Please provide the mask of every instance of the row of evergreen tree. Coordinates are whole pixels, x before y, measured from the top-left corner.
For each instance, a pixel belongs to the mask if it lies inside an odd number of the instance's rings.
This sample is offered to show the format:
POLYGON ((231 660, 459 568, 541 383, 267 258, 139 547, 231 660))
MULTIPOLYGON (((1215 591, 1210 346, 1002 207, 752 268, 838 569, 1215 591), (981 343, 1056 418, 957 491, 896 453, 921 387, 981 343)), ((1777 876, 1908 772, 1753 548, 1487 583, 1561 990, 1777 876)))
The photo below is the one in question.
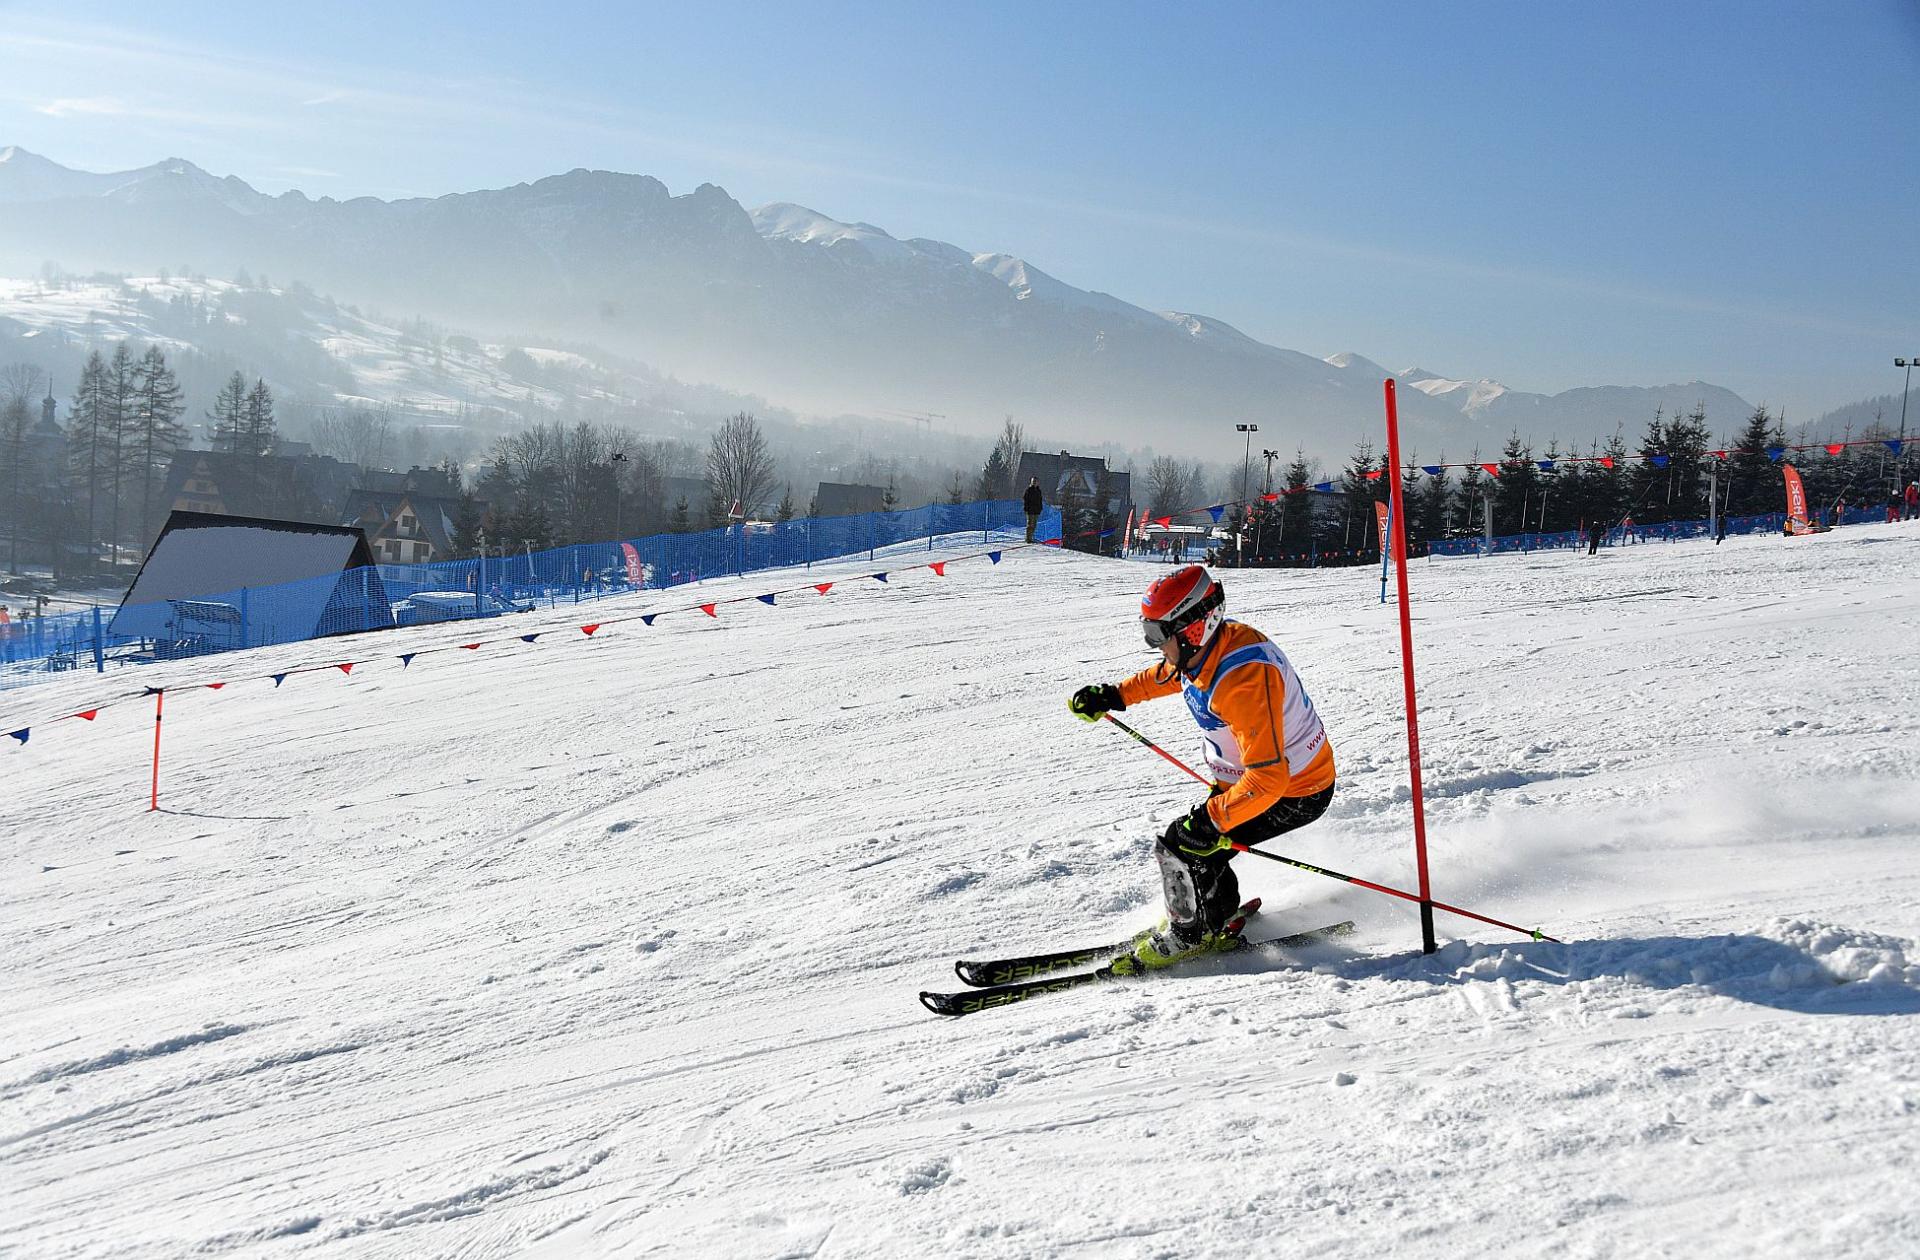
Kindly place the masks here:
MULTIPOLYGON (((139 353, 125 340, 106 353, 96 348, 85 362, 63 426, 41 438, 31 420, 39 405, 25 388, 9 388, 0 403, 0 447, 6 451, 10 531, 15 556, 21 539, 32 534, 56 552, 119 562, 124 551, 141 554, 170 506, 163 500, 169 464, 186 439, 182 388, 161 347, 152 344, 139 353), (56 441, 64 445, 64 463, 47 459, 56 441)), ((216 448, 247 456, 270 455, 276 440, 273 397, 264 382, 233 373, 208 416, 216 448)), ((20 363, 6 372, 13 385, 45 381, 44 372, 20 363)))
MULTIPOLYGON (((1657 412, 1636 450, 1620 434, 1576 452, 1551 444, 1539 452, 1516 434, 1507 440, 1490 476, 1476 456, 1465 468, 1427 473, 1414 455, 1399 472, 1410 540, 1421 542, 1480 535, 1489 530, 1495 535, 1574 531, 1632 521, 1639 525, 1708 518, 1710 509, 1733 517, 1784 511, 1783 461, 1796 463, 1815 506, 1883 501, 1895 482, 1894 456, 1884 445, 1801 452, 1775 459, 1788 442, 1782 422, 1761 405, 1748 417, 1736 442, 1725 448, 1713 446, 1703 409, 1670 418, 1657 412)), ((1333 497, 1314 493, 1313 469, 1302 454, 1288 466, 1278 501, 1255 506, 1246 550, 1274 556, 1308 551, 1363 550, 1377 546, 1371 504, 1391 495, 1383 461, 1370 442, 1361 442, 1333 485, 1333 497)))

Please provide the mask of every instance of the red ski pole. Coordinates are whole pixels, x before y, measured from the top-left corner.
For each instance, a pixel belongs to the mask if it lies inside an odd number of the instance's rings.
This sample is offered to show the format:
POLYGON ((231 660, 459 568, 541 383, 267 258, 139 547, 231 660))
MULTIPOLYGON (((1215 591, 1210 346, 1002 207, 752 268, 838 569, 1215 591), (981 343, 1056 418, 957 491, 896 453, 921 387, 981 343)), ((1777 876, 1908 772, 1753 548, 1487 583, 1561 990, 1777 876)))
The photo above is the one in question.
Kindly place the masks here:
MULTIPOLYGON (((1564 943, 1536 929, 1530 929, 1401 890, 1274 853, 1255 849, 1243 843, 1231 842, 1234 851, 1282 863, 1307 872, 1328 877, 1381 893, 1516 932, 1536 940, 1564 943)), ((1102 717, 1197 781, 1212 786, 1209 780, 1126 724, 1107 713, 1102 717)))

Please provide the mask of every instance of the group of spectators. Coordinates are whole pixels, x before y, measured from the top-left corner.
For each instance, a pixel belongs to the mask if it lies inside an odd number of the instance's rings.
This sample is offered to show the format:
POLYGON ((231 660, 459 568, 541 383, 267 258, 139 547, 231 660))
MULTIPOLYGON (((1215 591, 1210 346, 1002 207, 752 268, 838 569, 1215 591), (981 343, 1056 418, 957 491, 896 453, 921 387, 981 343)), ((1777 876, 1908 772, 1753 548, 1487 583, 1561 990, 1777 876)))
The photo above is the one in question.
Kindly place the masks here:
POLYGON ((1920 519, 1920 483, 1908 483, 1903 493, 1897 489, 1889 494, 1887 502, 1887 522, 1897 522, 1907 519, 1920 519))

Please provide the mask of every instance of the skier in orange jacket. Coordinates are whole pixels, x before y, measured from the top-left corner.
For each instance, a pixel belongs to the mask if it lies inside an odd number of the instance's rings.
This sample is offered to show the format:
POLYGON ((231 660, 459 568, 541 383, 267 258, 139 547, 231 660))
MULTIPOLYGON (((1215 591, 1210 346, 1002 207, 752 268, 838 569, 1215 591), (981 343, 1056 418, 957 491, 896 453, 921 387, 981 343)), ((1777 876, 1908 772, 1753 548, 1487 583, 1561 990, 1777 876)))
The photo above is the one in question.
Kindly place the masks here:
POLYGON ((1182 692, 1201 731, 1204 756, 1216 782, 1211 796, 1169 826, 1155 848, 1166 898, 1167 919, 1135 940, 1132 955, 1117 960, 1116 971, 1156 968, 1235 943, 1240 902, 1237 878, 1231 869, 1232 843, 1253 844, 1305 825, 1322 816, 1331 801, 1335 780, 1333 751, 1319 716, 1286 655, 1259 631, 1224 617, 1224 588, 1200 565, 1190 565, 1151 583, 1140 608, 1147 644, 1160 650, 1166 661, 1119 682, 1082 687, 1069 701, 1070 710, 1089 722, 1138 702, 1182 692))

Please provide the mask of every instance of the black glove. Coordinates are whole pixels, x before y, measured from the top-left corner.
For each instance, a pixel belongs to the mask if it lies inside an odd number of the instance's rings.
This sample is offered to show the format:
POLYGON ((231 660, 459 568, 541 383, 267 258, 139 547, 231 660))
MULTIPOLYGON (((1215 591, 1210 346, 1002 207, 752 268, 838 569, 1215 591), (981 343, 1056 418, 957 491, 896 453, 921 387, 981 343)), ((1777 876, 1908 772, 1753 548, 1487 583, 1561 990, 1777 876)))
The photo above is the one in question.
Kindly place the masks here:
POLYGON ((1217 829, 1204 801, 1168 826, 1165 836, 1166 842, 1189 856, 1202 857, 1230 850, 1232 843, 1217 829))
POLYGON ((1123 711, 1126 707, 1118 689, 1110 684, 1096 684, 1080 688, 1069 701, 1069 710, 1086 721, 1097 721, 1101 715, 1110 711, 1123 711))

